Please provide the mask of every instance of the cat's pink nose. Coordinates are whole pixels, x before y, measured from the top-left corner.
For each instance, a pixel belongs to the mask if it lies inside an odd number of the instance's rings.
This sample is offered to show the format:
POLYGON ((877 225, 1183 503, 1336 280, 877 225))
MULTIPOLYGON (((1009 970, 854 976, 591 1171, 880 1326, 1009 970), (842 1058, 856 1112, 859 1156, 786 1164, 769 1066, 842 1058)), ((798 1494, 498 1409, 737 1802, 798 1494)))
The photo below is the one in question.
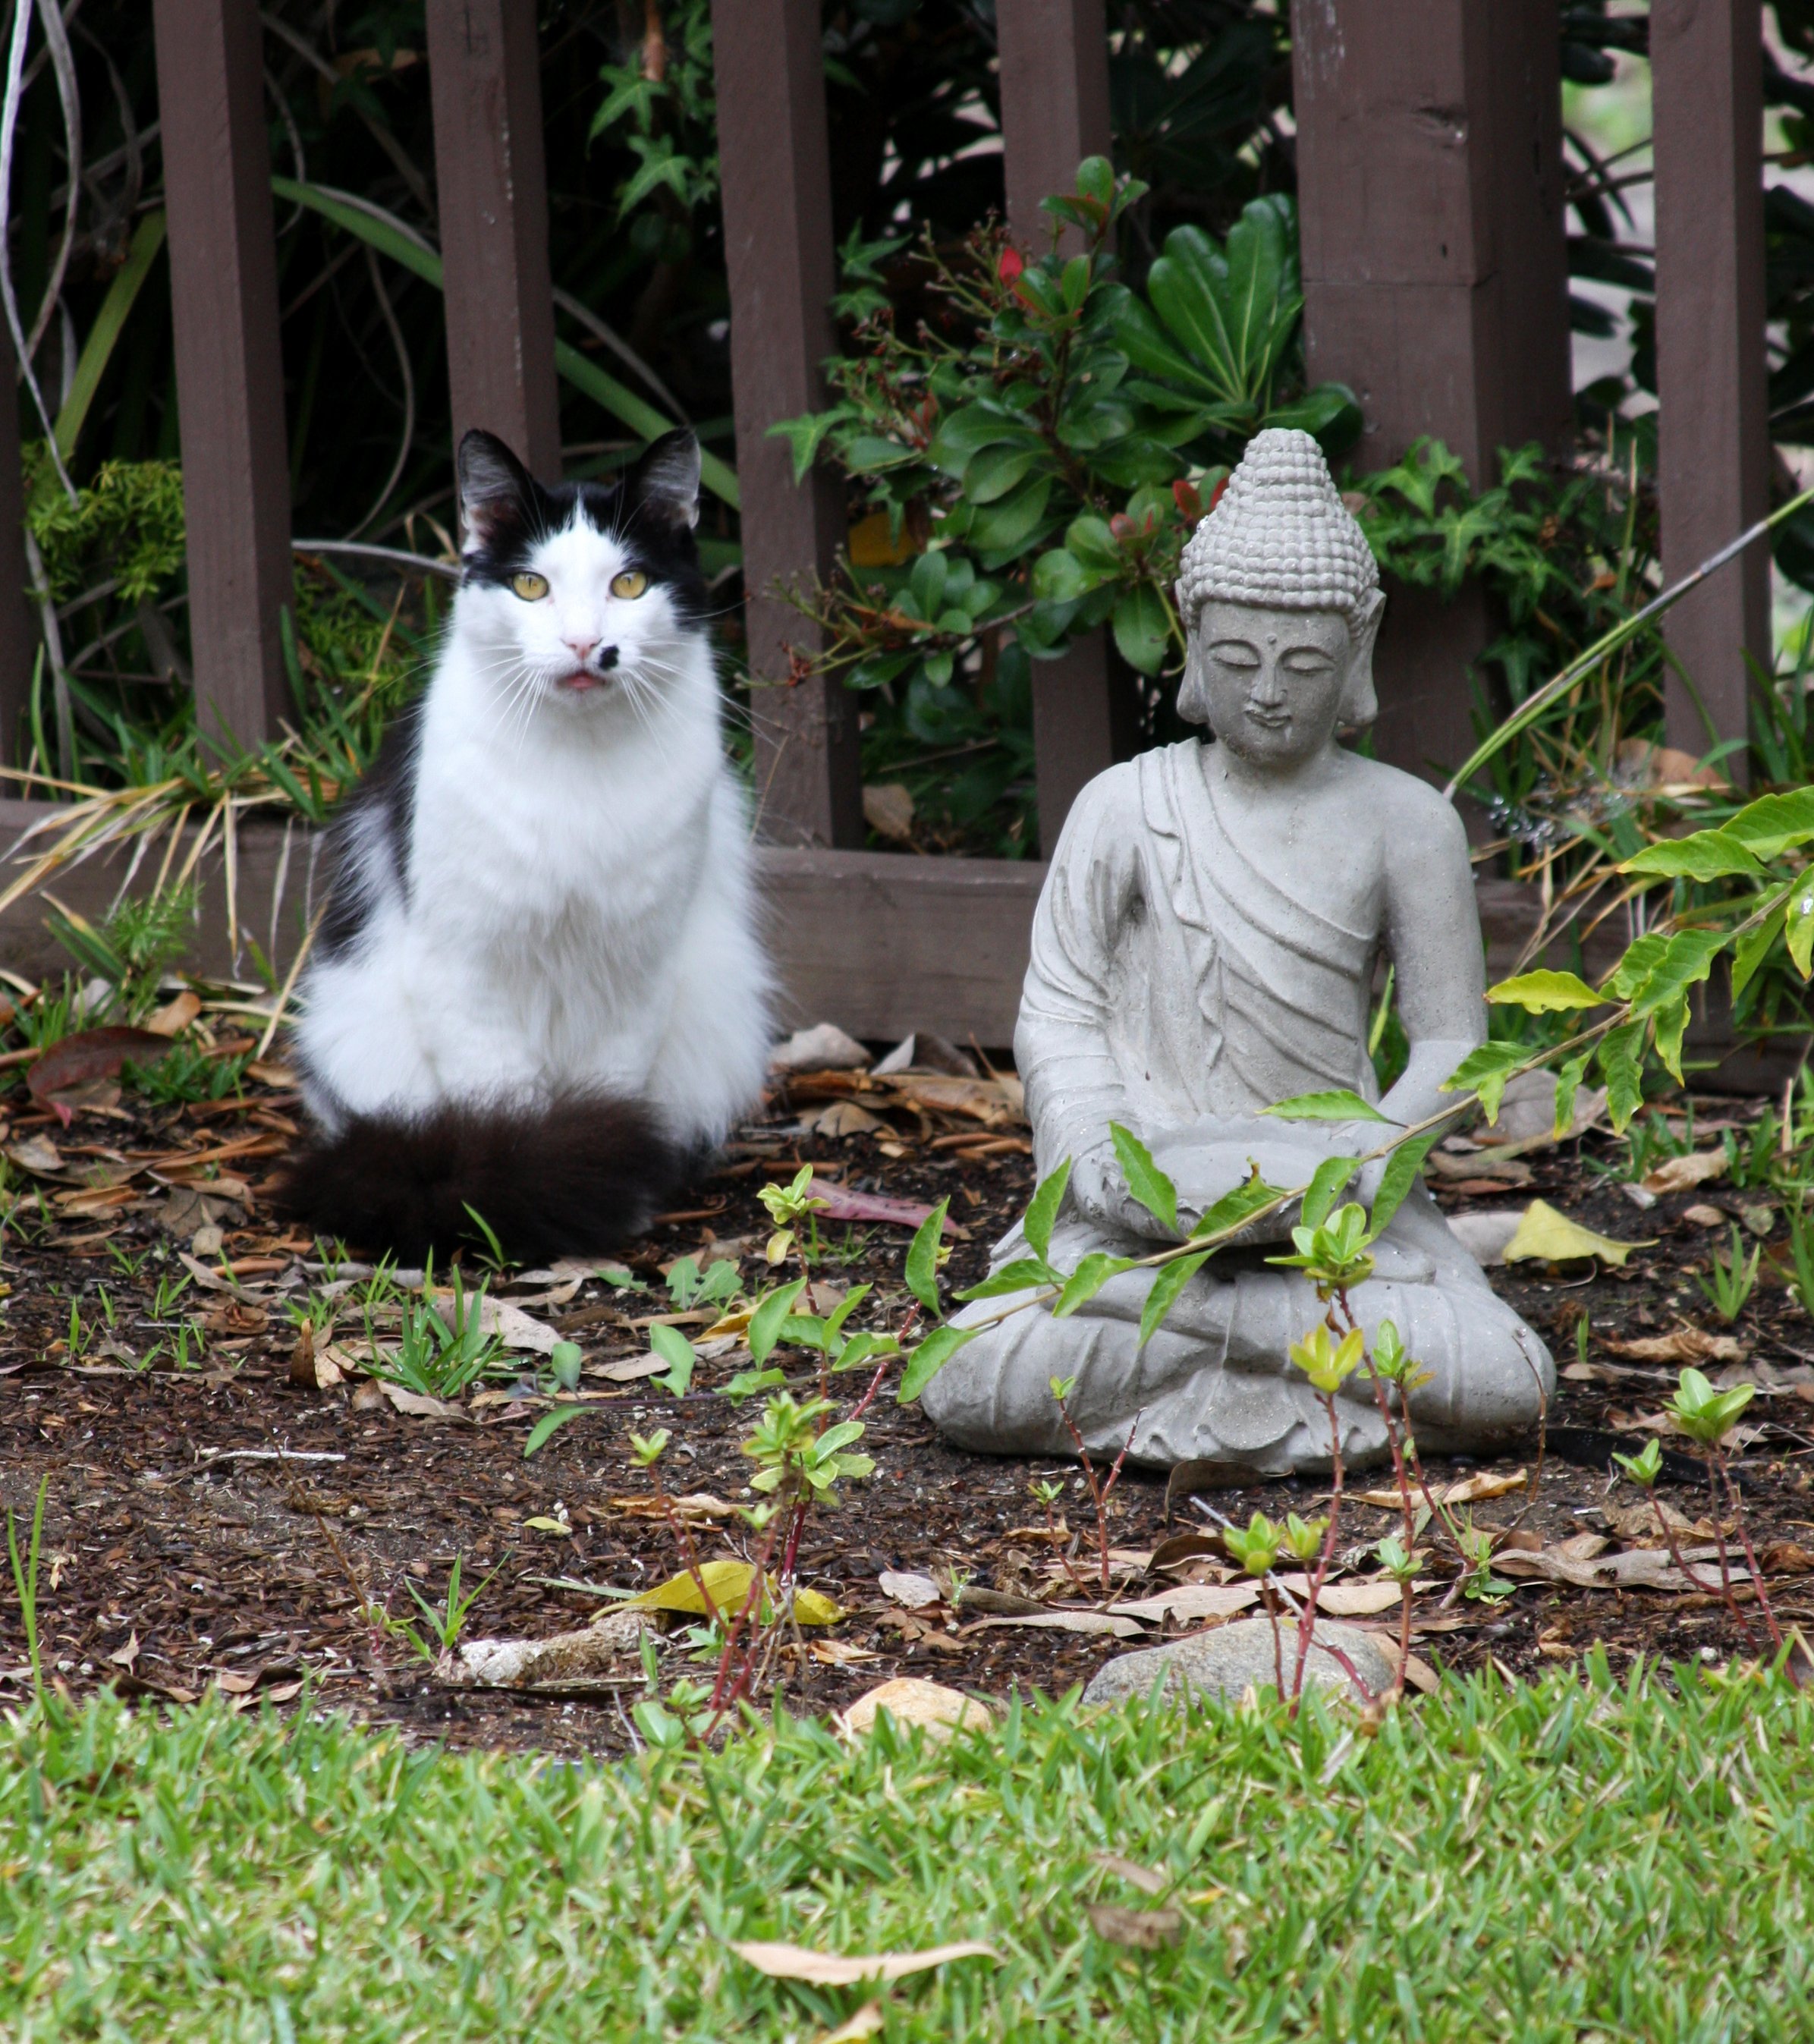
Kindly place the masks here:
POLYGON ((582 665, 589 659, 599 643, 597 637, 579 638, 569 636, 563 638, 563 644, 573 655, 576 661, 582 665))

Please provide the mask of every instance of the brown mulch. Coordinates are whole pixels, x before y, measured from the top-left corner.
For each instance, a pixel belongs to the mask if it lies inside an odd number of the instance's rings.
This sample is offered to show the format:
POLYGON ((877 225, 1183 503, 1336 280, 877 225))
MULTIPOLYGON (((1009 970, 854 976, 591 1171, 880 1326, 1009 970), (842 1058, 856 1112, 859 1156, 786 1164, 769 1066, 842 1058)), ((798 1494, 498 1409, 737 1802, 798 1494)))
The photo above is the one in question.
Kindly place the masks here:
MULTIPOLYGON (((295 1325, 284 1304, 327 1281, 310 1243, 260 1224, 259 1189, 294 1128, 295 1098, 262 1085, 222 1104, 156 1110, 106 1098, 63 1124, 16 1092, 0 1135, 16 1187, 36 1185, 40 1210, 21 1209, 5 1236, 0 1331, 0 1501, 27 1523, 40 1477, 49 1478, 39 1600, 46 1662, 67 1685, 186 1700, 215 1683, 232 1697, 288 1701, 306 1676, 320 1703, 449 1740, 568 1751, 621 1750, 641 1678, 630 1658, 621 1692, 601 1699, 527 1699, 444 1687, 403 1639, 364 1622, 367 1600, 414 1619, 406 1581, 438 1603, 457 1556, 468 1587, 486 1576, 467 1636, 540 1637, 585 1624, 604 1600, 563 1583, 645 1589, 678 1566, 625 1444, 630 1430, 671 1427, 670 1486, 735 1500, 750 1470, 740 1447, 755 1414, 721 1395, 747 1350, 706 1359, 683 1400, 629 1382, 525 1462, 524 1438, 546 1403, 527 1396, 449 1420, 405 1414, 349 1381, 325 1392, 294 1381, 295 1325), (198 1228, 215 1227, 244 1297, 209 1288, 186 1262, 198 1228)), ((827 1711, 897 1673, 997 1695, 1082 1681, 1124 1642, 905 1610, 880 1592, 878 1574, 901 1570, 1009 1596, 1066 1596, 1030 1481, 1063 1480, 1065 1526, 1091 1567, 1095 1527, 1074 1467, 977 1458, 944 1447, 918 1412, 882 1398, 870 1415, 876 1473, 808 1528, 801 1577, 851 1610, 825 1637, 862 1659, 796 1659, 785 1677, 791 1709, 827 1711)), ((1720 1332, 1689 1274, 1708 1255, 1709 1208, 1736 1216, 1766 1198, 1712 1181, 1639 1210, 1594 1169, 1623 1148, 1597 1135, 1528 1158, 1529 1182, 1449 1181, 1438 1195, 1451 1212, 1543 1198, 1605 1234, 1644 1241, 1626 1270, 1517 1266, 1493 1280, 1571 1366, 1581 1315, 1591 1321, 1586 1371, 1562 1383, 1540 1485, 1475 1505, 1475 1521, 1555 1546, 1635 1495, 1608 1481, 1608 1447, 1640 1447, 1674 1370, 1616 1356, 1606 1347, 1689 1325, 1720 1332)), ((666 1308, 659 1271, 682 1254, 736 1255, 754 1288, 769 1224, 755 1193, 809 1161, 850 1191, 929 1201, 947 1195, 963 1231, 946 1274, 954 1289, 974 1280, 1031 1188, 1022 1135, 920 1103, 864 1133, 824 1135, 794 1117, 852 1087, 834 1082, 777 1105, 626 1258, 655 1294, 629 1294, 597 1279, 532 1311, 581 1345, 591 1367, 643 1353, 647 1340, 624 1319, 666 1308)), ((1526 1582, 1496 1605, 1421 1597, 1416 1652, 1433 1665, 1530 1675, 1603 1643, 1617 1665, 1635 1654, 1724 1660, 1747 1642, 1718 1600, 1697 1593, 1585 1591, 1526 1582)), ((1762 1391, 1741 1471, 1754 1540, 1773 1555, 1785 1613, 1814 1612, 1798 1543, 1814 1546, 1814 1331, 1766 1253, 1764 1281, 1735 1330, 1762 1391)), ((1130 1472, 1113 1497, 1109 1535, 1118 1553, 1138 1555, 1181 1527, 1316 1506, 1317 1484, 1282 1482, 1182 1501, 1167 1521, 1163 1478, 1130 1472)), ((827 1226, 817 1283, 872 1282, 864 1324, 902 1324, 904 1226, 827 1226)), ((0 1700, 21 1693, 22 1635, 10 1584, 0 1590, 0 1700)), ((1660 1493, 1691 1520, 1707 1512, 1705 1490, 1676 1481, 1660 1493)), ((1347 1523, 1354 1540, 1390 1530, 1389 1516, 1356 1505, 1347 1523)), ((1700 1119, 1747 1120, 1761 1103, 1701 1100, 1700 1119)), ((736 1552, 735 1534, 706 1527, 705 1554, 736 1552)), ((197 1262, 218 1281, 219 1254, 206 1234, 197 1262)), ((1535 1441, 1489 1467, 1533 1466, 1535 1441)), ((664 1670, 693 1673, 671 1642, 664 1670)), ((1159 1587, 1130 1573, 1120 1596, 1159 1587)))

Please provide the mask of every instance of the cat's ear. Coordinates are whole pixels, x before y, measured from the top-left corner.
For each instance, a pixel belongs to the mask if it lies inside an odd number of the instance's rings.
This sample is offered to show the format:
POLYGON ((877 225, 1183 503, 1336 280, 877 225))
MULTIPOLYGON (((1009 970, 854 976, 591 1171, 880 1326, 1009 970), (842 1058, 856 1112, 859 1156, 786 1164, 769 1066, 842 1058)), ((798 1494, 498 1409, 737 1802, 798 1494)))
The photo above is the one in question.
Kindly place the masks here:
POLYGON ((521 530, 528 521, 536 488, 528 472, 502 439, 476 428, 465 434, 459 448, 457 465, 464 551, 473 552, 491 547, 506 530, 521 530))
POLYGON ((663 435, 651 444, 637 463, 632 477, 632 494, 637 504, 658 519, 674 527, 692 528, 698 522, 701 459, 698 442, 690 430, 678 428, 663 435))

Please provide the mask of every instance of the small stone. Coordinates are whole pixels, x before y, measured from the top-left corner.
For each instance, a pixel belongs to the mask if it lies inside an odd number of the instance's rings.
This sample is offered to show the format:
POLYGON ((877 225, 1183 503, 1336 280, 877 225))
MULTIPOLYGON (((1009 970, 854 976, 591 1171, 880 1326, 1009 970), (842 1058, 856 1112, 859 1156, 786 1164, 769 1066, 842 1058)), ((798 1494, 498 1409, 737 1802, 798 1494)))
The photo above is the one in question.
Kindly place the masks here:
MULTIPOLYGON (((1128 1696, 1147 1695, 1164 1673, 1166 1696, 1175 1699, 1182 1689, 1237 1702, 1250 1687, 1258 1691, 1276 1687, 1275 1636, 1270 1618, 1239 1620, 1161 1646, 1115 1656, 1101 1668, 1084 1692, 1086 1704, 1113 1704, 1128 1696)), ((1394 1665, 1375 1636, 1355 1627, 1322 1621, 1315 1627, 1305 1673, 1305 1685, 1355 1696, 1351 1677, 1324 1642, 1332 1642, 1346 1655, 1372 1695, 1384 1694, 1395 1682, 1394 1665)), ((1293 1681, 1297 1645, 1296 1627, 1287 1619, 1280 1624, 1287 1690, 1293 1681)))

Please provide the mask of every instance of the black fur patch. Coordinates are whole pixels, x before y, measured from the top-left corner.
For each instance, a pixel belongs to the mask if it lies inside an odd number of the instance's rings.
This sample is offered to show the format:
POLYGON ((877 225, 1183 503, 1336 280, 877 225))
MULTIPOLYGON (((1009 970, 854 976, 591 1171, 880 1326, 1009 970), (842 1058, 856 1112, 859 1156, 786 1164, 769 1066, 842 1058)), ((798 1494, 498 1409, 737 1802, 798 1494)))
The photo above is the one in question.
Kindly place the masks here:
POLYGON ((678 1181, 686 1161, 642 1105, 607 1096, 574 1093, 538 1108, 446 1105, 419 1115, 356 1117, 337 1136, 316 1135, 294 1160, 274 1198, 279 1212, 360 1250, 391 1252, 406 1266, 483 1240, 467 1207, 482 1215, 509 1254, 531 1263, 600 1252, 645 1228, 658 1201, 678 1181))
POLYGON ((546 486, 533 478, 501 440, 475 428, 461 442, 459 463, 462 509, 470 537, 463 559, 465 582, 505 587, 526 567, 537 544, 571 523, 577 505, 594 529, 621 540, 633 566, 667 589, 678 617, 691 623, 705 616, 708 597, 691 527, 697 505, 698 448, 691 434, 680 428, 654 441, 628 473, 609 487, 588 480, 546 486))
POLYGON ((340 806, 329 830, 325 851, 328 867, 329 900, 317 941, 321 958, 330 960, 355 944, 375 905, 368 862, 348 857, 351 842, 363 820, 375 813, 379 832, 387 845, 397 880, 407 901, 409 892, 408 855, 414 804, 417 754, 425 697, 418 697, 403 707, 386 731, 373 764, 340 806))

